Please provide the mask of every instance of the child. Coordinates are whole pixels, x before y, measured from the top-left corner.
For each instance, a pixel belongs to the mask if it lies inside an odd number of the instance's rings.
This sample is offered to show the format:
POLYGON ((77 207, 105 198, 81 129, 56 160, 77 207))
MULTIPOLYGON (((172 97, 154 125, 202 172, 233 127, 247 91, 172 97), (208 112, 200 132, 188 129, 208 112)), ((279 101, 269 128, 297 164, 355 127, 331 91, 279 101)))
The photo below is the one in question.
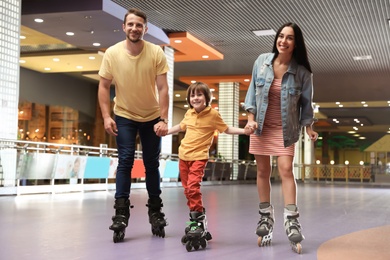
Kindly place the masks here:
POLYGON ((205 248, 208 240, 212 238, 210 233, 207 230, 206 216, 202 201, 202 195, 200 191, 200 187, 204 172, 209 156, 209 149, 212 143, 215 130, 229 134, 243 134, 250 135, 254 131, 250 128, 241 129, 243 128, 230 127, 224 122, 217 110, 213 109, 210 105, 212 95, 207 83, 198 82, 190 85, 187 91, 187 101, 190 107, 181 123, 168 130, 168 134, 173 134, 182 131, 186 131, 185 136, 182 140, 179 149, 179 164, 180 176, 190 213, 190 223, 185 230, 185 234, 182 239, 182 243, 186 245, 187 251, 191 251, 192 247, 196 250, 200 247, 205 248))

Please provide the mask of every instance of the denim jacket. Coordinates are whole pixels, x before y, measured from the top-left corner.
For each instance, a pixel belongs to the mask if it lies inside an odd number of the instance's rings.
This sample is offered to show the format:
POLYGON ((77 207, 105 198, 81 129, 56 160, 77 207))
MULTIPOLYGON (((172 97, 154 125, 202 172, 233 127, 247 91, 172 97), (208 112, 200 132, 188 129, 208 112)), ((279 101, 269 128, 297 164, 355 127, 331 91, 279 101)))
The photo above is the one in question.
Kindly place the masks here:
MULTIPOLYGON (((312 75, 304 66, 298 65, 296 61, 292 59, 286 72, 282 77, 281 90, 281 112, 284 146, 287 147, 298 141, 302 126, 310 126, 314 121, 314 111, 312 101, 313 94, 312 75)), ((270 87, 274 79, 274 75, 272 62, 275 55, 274 53, 266 53, 259 56, 255 62, 253 68, 251 81, 246 95, 245 102, 243 106, 246 111, 254 114, 258 127, 255 132, 256 135, 261 135, 264 123, 266 112, 268 105, 268 98, 270 87)))

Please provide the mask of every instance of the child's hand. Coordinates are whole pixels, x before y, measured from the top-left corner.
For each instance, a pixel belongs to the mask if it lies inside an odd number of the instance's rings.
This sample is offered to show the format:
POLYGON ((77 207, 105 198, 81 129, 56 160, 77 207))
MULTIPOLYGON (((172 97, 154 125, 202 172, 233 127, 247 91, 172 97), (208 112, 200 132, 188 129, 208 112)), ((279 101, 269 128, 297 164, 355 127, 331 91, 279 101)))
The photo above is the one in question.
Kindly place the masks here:
POLYGON ((247 126, 244 128, 244 131, 246 135, 250 135, 250 134, 254 133, 254 128, 247 126))

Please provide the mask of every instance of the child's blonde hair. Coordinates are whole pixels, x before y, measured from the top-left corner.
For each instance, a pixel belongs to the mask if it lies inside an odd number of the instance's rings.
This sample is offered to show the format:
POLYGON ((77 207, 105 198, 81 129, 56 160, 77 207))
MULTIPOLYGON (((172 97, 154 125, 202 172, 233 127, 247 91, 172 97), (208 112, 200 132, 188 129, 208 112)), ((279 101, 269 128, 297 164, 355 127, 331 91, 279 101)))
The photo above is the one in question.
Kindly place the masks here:
POLYGON ((205 96, 206 102, 206 106, 209 106, 211 102, 212 96, 210 89, 208 85, 202 82, 195 82, 190 85, 187 90, 187 102, 190 107, 193 108, 193 107, 190 102, 190 98, 191 94, 195 94, 197 92, 201 92, 205 96))

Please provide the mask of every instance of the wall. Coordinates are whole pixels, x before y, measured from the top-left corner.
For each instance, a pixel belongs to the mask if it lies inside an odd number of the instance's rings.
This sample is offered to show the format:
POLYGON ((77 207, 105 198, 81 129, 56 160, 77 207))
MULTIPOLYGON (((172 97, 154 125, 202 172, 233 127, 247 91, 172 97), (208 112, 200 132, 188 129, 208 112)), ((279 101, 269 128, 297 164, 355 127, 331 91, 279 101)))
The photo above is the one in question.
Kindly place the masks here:
POLYGON ((20 100, 27 100, 34 103, 38 103, 48 105, 54 105, 67 106, 77 110, 92 118, 95 118, 97 98, 98 82, 94 83, 85 80, 85 81, 64 74, 46 73, 41 73, 26 69, 20 67, 20 97, 19 95, 20 100))

